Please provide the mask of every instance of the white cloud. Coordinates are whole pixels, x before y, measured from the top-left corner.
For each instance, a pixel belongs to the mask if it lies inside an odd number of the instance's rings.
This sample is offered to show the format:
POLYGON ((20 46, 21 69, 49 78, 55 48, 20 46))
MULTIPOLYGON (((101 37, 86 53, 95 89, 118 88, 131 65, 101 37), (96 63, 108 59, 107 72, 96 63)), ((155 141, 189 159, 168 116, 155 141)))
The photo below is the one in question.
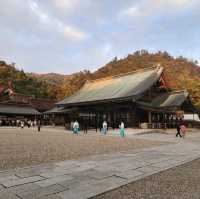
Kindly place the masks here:
POLYGON ((87 35, 83 32, 75 28, 73 28, 69 26, 65 25, 58 21, 54 24, 57 24, 58 27, 60 32, 63 33, 64 37, 67 39, 71 39, 76 41, 80 41, 86 39, 87 37, 87 35))
POLYGON ((143 12, 141 12, 140 8, 136 6, 133 6, 129 8, 123 11, 122 11, 121 15, 124 16, 142 16, 143 14, 143 12))
POLYGON ((93 71, 107 63, 115 57, 116 55, 115 49, 113 47, 111 43, 105 41, 104 43, 103 41, 100 43, 96 43, 91 45, 84 49, 84 51, 73 57, 73 58, 79 62, 79 67, 77 71, 79 70, 83 70, 85 68, 82 68, 83 64, 82 60, 84 56, 84 67, 93 71))
POLYGON ((184 9, 188 9, 192 7, 199 2, 196 0, 158 0, 156 4, 153 6, 152 7, 152 8, 157 9, 161 9, 163 11, 167 10, 170 11, 176 11, 182 9, 180 10, 184 9))
POLYGON ((163 6, 168 6, 176 8, 182 8, 186 6, 190 5, 190 2, 191 4, 193 0, 159 0, 158 3, 159 4, 161 4, 163 6))
POLYGON ((36 2, 32 1, 29 2, 30 8, 32 11, 39 19, 42 23, 50 23, 50 19, 48 15, 41 10, 36 2))
POLYGON ((175 13, 175 15, 177 11, 181 11, 185 9, 189 9, 194 7, 195 6, 199 5, 199 1, 197 0, 142 0, 144 1, 140 1, 127 8, 123 10, 119 13, 119 17, 147 17, 151 15, 154 15, 158 13, 166 13, 164 12, 171 13, 175 13))
POLYGON ((77 39, 75 40, 81 40, 85 39, 86 35, 82 32, 73 28, 69 26, 65 26, 64 31, 64 35, 67 37, 73 38, 73 37, 77 39))
POLYGON ((70 9, 74 8, 79 4, 79 0, 53 0, 54 3, 56 7, 63 9, 70 9))
POLYGON ((139 49, 145 49, 155 51, 160 50, 164 50, 168 51, 174 55, 178 55, 182 54, 195 59, 199 59, 199 50, 200 42, 199 37, 200 33, 200 29, 198 25, 200 0, 108 0, 24 0, 0 0, 0 24, 1 28, 0 35, 0 58, 6 59, 12 62, 16 62, 18 66, 23 67, 26 71, 45 72, 72 72, 82 70, 83 68, 95 70, 99 66, 103 65, 114 57, 123 57, 129 53, 139 49), (122 18, 116 18, 121 11, 122 18))
POLYGON ((39 4, 32 0, 30 1, 29 2, 30 8, 31 10, 39 20, 39 22, 43 24, 44 25, 48 26, 49 29, 54 32, 54 31, 58 31, 60 33, 68 40, 77 41, 81 41, 87 38, 86 33, 85 33, 77 28, 71 26, 66 24, 58 19, 45 12, 45 11, 40 8, 39 4))

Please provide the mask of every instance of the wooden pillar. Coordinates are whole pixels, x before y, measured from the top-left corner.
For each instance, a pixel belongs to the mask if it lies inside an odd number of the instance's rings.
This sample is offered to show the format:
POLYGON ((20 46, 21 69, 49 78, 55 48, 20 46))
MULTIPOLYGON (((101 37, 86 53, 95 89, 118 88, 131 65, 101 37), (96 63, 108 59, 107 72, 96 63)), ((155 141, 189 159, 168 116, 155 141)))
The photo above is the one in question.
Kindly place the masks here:
POLYGON ((194 128, 194 110, 193 113, 193 117, 192 128, 194 128))
POLYGON ((97 127, 98 129, 97 125, 98 127, 97 121, 98 117, 97 119, 97 112, 95 110, 95 129, 97 133, 97 127))
POLYGON ((150 110, 148 113, 148 121, 151 126, 152 120, 152 112, 150 110))
POLYGON ((165 128, 165 113, 163 111, 163 119, 162 123, 164 124, 161 124, 161 129, 162 127, 165 128))
POLYGON ((90 115, 91 115, 89 111, 89 127, 91 127, 91 120, 90 115))
POLYGON ((128 126, 135 127, 139 127, 139 115, 140 114, 136 115, 136 110, 134 106, 130 106, 129 111, 129 121, 128 126))
POLYGON ((150 111, 148 113, 148 120, 150 124, 152 121, 152 115, 150 111))

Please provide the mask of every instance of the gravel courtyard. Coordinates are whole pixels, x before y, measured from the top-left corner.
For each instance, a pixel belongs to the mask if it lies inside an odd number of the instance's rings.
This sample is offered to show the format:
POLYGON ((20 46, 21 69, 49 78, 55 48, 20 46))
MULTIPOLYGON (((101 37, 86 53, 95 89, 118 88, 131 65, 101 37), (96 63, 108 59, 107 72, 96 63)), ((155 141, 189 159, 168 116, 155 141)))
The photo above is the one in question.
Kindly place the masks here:
POLYGON ((100 154, 123 151, 133 150, 161 145, 166 143, 164 142, 156 141, 152 141, 141 139, 129 138, 127 137, 123 138, 116 136, 104 136, 94 132, 87 135, 78 135, 80 136, 73 135, 64 131, 53 129, 49 130, 44 128, 39 134, 35 129, 15 129, 0 129, 0 170, 2 170, 39 164, 44 163, 59 161, 70 159, 75 159, 86 156, 100 154))
POLYGON ((112 191, 93 198, 94 199, 108 199, 112 198, 119 199, 162 199, 200 199, 200 159, 198 159, 193 161, 177 167, 168 170, 163 172, 158 173, 127 185, 112 191))

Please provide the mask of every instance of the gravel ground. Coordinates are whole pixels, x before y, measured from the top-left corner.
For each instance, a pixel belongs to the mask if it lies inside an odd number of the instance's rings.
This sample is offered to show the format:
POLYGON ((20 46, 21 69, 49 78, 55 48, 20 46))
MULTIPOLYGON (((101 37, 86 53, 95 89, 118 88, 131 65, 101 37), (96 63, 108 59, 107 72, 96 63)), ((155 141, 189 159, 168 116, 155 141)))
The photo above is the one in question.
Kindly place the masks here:
POLYGON ((92 199, 112 199, 110 198, 119 199, 200 199, 200 159, 188 163, 157 174, 147 177, 143 179, 127 185, 112 191, 101 195, 92 199))
POLYGON ((116 136, 106 136, 100 135, 96 133, 90 134, 83 136, 84 135, 79 136, 70 134, 63 131, 54 130, 48 131, 44 129, 39 133, 32 129, 0 129, 0 170, 27 166, 31 165, 35 165, 43 163, 59 161, 69 159, 74 159, 86 156, 98 154, 102 154, 114 152, 125 151, 157 146, 161 144, 166 144, 163 142, 142 140, 142 139, 125 138, 121 138, 116 136))

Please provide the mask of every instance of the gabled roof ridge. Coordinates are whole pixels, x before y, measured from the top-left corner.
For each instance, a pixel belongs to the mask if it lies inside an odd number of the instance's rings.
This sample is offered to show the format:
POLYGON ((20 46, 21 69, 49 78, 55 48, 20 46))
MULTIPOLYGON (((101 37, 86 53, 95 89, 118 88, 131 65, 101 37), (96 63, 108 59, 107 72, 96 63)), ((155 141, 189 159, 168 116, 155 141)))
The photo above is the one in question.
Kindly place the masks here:
POLYGON ((171 90, 173 91, 169 91, 165 93, 163 93, 157 96, 152 100, 155 100, 166 96, 170 97, 169 96, 177 94, 181 94, 182 93, 186 96, 190 95, 188 94, 190 93, 186 90, 171 90))
POLYGON ((38 101, 36 100, 40 101, 38 100, 42 101, 46 101, 53 102, 54 104, 54 100, 43 98, 34 98, 30 99, 34 101, 35 100, 38 101))
POLYGON ((10 100, 6 100, 4 101, 0 101, 0 104, 6 103, 10 102, 10 100))
POLYGON ((189 92, 185 89, 181 90, 176 90, 168 92, 168 94, 172 94, 184 92, 184 93, 188 93, 189 92))
POLYGON ((0 105, 9 105, 22 106, 33 107, 28 103, 22 103, 24 102, 16 103, 17 102, 10 100, 6 100, 8 101, 4 101, 0 102, 0 105))
POLYGON ((87 79, 86 84, 88 83, 92 83, 100 81, 107 80, 120 77, 127 76, 133 74, 144 72, 149 71, 155 69, 153 70, 157 69, 158 70, 164 68, 162 67, 154 66, 152 67, 144 68, 136 70, 131 71, 126 73, 116 74, 118 75, 109 76, 97 79, 92 80, 88 80, 87 79))
POLYGON ((14 91, 12 95, 16 95, 20 96, 29 97, 33 98, 33 95, 28 95, 20 93, 14 91))
POLYGON ((147 68, 140 70, 133 71, 125 74, 121 74, 116 76, 113 76, 89 82, 84 84, 83 87, 71 96, 66 98, 60 102, 56 103, 57 104, 73 105, 78 104, 95 103, 107 100, 107 101, 120 100, 126 100, 130 98, 137 98, 141 96, 145 92, 157 81, 158 81, 161 76, 163 71, 163 67, 159 66, 147 68), (125 75, 125 78, 118 78, 125 75))

